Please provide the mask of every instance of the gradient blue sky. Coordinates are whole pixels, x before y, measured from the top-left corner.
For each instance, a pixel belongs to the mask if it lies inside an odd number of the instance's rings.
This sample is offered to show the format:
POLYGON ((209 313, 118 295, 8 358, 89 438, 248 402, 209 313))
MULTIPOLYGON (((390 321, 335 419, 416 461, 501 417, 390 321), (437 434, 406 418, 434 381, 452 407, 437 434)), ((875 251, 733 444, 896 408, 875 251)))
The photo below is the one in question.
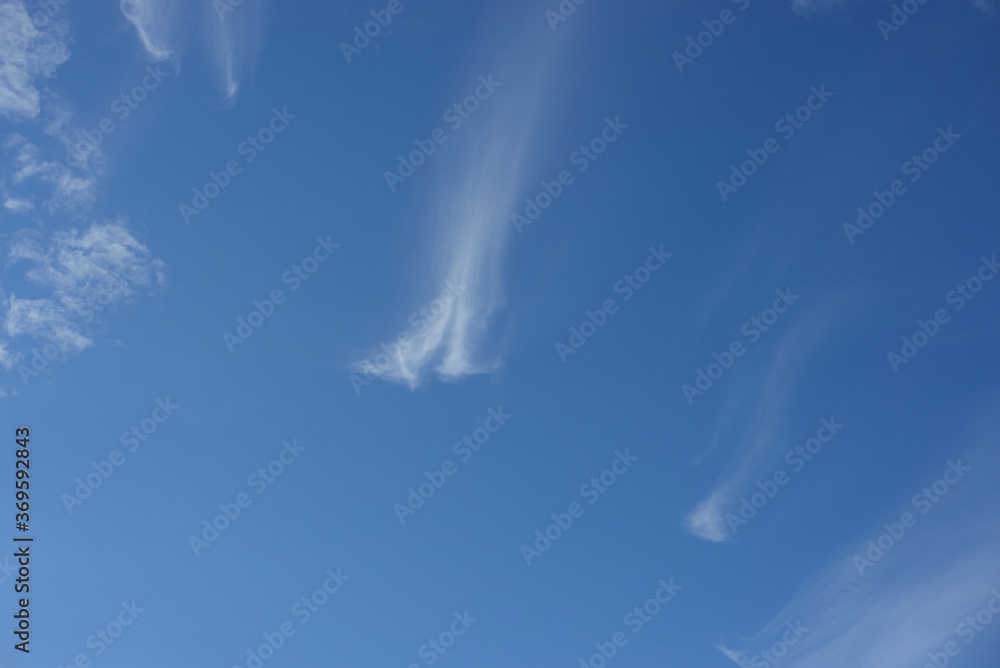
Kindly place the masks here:
MULTIPOLYGON (((243 3, 148 0, 91 3, 0 0, 0 218, 0 435, 26 424, 32 430, 33 656, 3 648, 2 665, 70 666, 80 654, 94 666, 248 666, 248 653, 288 621, 295 631, 265 666, 436 666, 600 666, 595 645, 626 637, 607 666, 921 666, 953 641, 952 666, 991 668, 1000 652, 1000 618, 969 637, 963 619, 1000 602, 997 424, 1000 281, 985 280, 971 299, 955 295, 997 258, 1000 20, 993 0, 930 0, 891 33, 892 4, 815 0, 697 3, 585 2, 562 22, 550 19, 559 2, 243 3), (583 514, 529 566, 522 548, 576 502, 583 514), (194 552, 190 538, 237 498, 251 501, 213 543, 194 552), (859 569, 855 558, 908 511, 913 524, 878 561, 859 569), (454 474, 403 523, 395 506, 443 466, 454 474), (350 578, 304 623, 293 607, 339 569, 350 578), (441 128, 432 155, 391 190, 384 174, 441 128), (340 44, 390 4, 389 24, 348 60, 340 44), (943 323, 908 362, 893 368, 889 356, 936 314, 943 323), (682 587, 639 631, 628 614, 656 594, 662 581, 682 587), (90 639, 133 600, 143 611, 111 646, 90 639), (884 195, 898 178, 892 205, 860 236, 843 227, 884 195), (123 461, 80 505, 65 501, 116 450, 123 461), (477 621, 440 657, 425 648, 466 611, 477 621), (768 160, 723 200, 718 189, 748 153, 768 160), (823 420, 844 425, 808 463, 794 463, 823 420), (548 185, 562 193, 529 225, 511 221, 548 185), (731 519, 761 486, 777 492, 734 534, 731 519), (303 449, 269 482, 254 473, 279 456, 287 441, 303 449), (787 622, 810 629, 773 662, 760 653, 782 641, 787 622), (602 494, 589 484, 616 460, 635 459, 602 494), (677 57, 708 28, 720 33, 678 72, 677 57), (607 304, 603 325, 580 342, 572 331, 607 304), (478 90, 481 97, 460 124, 445 112, 478 90), (942 153, 924 170, 911 162, 941 138, 942 153), (591 160, 581 149, 603 133, 615 140, 591 160), (718 376, 701 395, 685 394, 701 371, 718 376), (735 344, 742 352, 726 370, 708 366, 735 344), (198 200, 212 174, 225 185, 212 200, 198 200), (812 101, 792 133, 779 121, 812 101), (280 290, 272 315, 249 315, 280 290)), ((3 611, 16 605, 9 575, 0 569, 3 611)))

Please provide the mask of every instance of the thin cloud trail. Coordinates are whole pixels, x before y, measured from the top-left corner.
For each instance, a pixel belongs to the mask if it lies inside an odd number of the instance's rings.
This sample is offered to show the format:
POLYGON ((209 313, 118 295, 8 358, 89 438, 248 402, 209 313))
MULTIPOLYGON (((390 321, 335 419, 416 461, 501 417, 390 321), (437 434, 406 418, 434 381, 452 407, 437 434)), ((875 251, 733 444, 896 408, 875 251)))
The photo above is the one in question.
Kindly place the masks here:
POLYGON ((383 364, 365 360, 353 364, 354 370, 388 381, 404 383, 412 389, 423 383, 432 372, 444 381, 455 381, 470 375, 494 372, 502 361, 483 352, 491 322, 504 303, 504 262, 511 233, 510 215, 523 193, 527 159, 533 127, 544 100, 547 58, 537 58, 517 86, 503 77, 497 77, 507 90, 496 91, 488 117, 485 111, 478 112, 486 124, 476 142, 450 164, 442 166, 446 176, 434 198, 431 235, 437 246, 429 255, 428 272, 431 284, 439 286, 449 281, 461 288, 456 297, 446 304, 445 310, 406 342, 393 348, 394 354, 383 364))

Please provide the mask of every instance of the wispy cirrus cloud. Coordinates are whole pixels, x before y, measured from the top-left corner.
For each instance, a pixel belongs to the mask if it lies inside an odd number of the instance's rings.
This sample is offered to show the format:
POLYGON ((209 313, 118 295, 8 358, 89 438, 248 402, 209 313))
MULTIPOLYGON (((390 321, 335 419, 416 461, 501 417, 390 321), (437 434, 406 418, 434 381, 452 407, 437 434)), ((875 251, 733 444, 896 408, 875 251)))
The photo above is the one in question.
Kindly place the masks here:
MULTIPOLYGON (((13 121, 21 121, 21 128, 3 138, 2 151, 9 161, 0 175, 4 215, 31 214, 35 225, 12 234, 0 233, 6 258, 0 291, 0 366, 10 370, 37 345, 53 347, 62 355, 80 352, 94 343, 85 327, 105 308, 129 302, 141 294, 150 294, 165 283, 165 267, 129 230, 125 218, 46 234, 42 232, 42 211, 68 213, 76 220, 82 219, 96 200, 98 178, 103 172, 105 157, 99 146, 92 147, 72 169, 58 158, 83 138, 70 110, 59 94, 41 86, 42 80, 53 76, 58 66, 69 59, 68 17, 59 14, 60 2, 47 7, 18 0, 0 0, 0 112, 13 121)), ((141 28, 142 41, 152 52, 165 53, 167 15, 159 10, 173 6, 173 0, 163 3, 123 2, 123 12, 141 28)), ((9 396, 13 390, 0 390, 0 397, 9 396)))
POLYGON ((138 38, 148 56, 155 61, 171 60, 177 69, 185 44, 180 36, 190 33, 189 24, 200 21, 204 29, 206 48, 211 67, 215 70, 223 100, 229 104, 236 99, 243 80, 250 74, 257 57, 264 0, 215 0, 211 2, 196 2, 192 0, 120 0, 121 13, 133 27, 138 38))
MULTIPOLYGON (((996 469, 995 438, 997 424, 995 399, 983 419, 973 426, 971 445, 954 461, 962 461, 972 469, 960 487, 939 498, 940 504, 925 515, 915 511, 916 524, 893 540, 876 566, 860 574, 853 557, 859 551, 865 555, 866 540, 886 532, 885 521, 897 522, 903 509, 894 505, 877 511, 868 519, 869 529, 838 550, 838 555, 816 572, 774 618, 750 639, 718 646, 719 652, 745 668, 771 664, 757 654, 781 638, 786 622, 800 622, 809 632, 780 662, 786 668, 841 668, 845 666, 921 666, 928 663, 928 652, 941 654, 946 643, 954 641, 961 651, 989 641, 976 639, 978 633, 962 633, 975 627, 963 622, 984 607, 1000 584, 1000 525, 993 473, 996 469)), ((914 481, 914 491, 926 481, 914 481)), ((903 503, 911 500, 904 494, 903 503)))
POLYGON ((0 113, 12 120, 37 118, 41 110, 41 98, 39 87, 44 80, 52 76, 60 65, 70 58, 68 31, 65 21, 54 18, 37 24, 32 18, 32 14, 38 15, 37 7, 30 8, 21 0, 0 0, 0 113))
POLYGON ((124 16, 133 26, 146 51, 154 61, 161 61, 170 58, 174 53, 174 48, 171 37, 178 7, 176 0, 121 0, 120 8, 124 16))
MULTIPOLYGON (((802 16, 810 16, 838 10, 843 8, 850 4, 851 0, 792 0, 791 6, 794 12, 802 16)), ((969 0, 972 5, 985 13, 990 14, 994 13, 996 9, 996 4, 995 0, 969 0)))
POLYGON ((9 268, 27 265, 23 274, 31 287, 42 295, 23 298, 12 293, 2 295, 2 319, 4 336, 0 336, 0 362, 9 369, 19 358, 15 342, 26 335, 35 342, 52 343, 63 353, 79 352, 94 343, 80 325, 92 321, 95 312, 116 304, 126 303, 140 294, 148 293, 165 284, 166 267, 162 260, 153 258, 147 248, 133 236, 123 219, 112 222, 91 225, 86 231, 73 230, 58 232, 44 241, 36 233, 20 232, 11 239, 8 251, 9 268))
POLYGON ((224 100, 229 103, 236 99, 243 81, 251 72, 256 61, 259 48, 263 6, 263 0, 243 0, 240 4, 228 11, 220 12, 213 9, 210 13, 206 11, 213 58, 224 100))
POLYGON ((712 451, 725 436, 746 424, 739 436, 740 445, 726 469, 707 495, 685 518, 684 526, 692 534, 711 542, 724 542, 731 534, 725 520, 725 513, 733 509, 735 499, 751 485, 753 477, 762 465, 772 460, 788 435, 785 427, 788 411, 788 404, 805 363, 836 322, 846 300, 844 295, 822 301, 822 306, 815 306, 798 315, 796 322, 786 323, 787 329, 776 345, 759 383, 737 388, 715 422, 718 426, 708 450, 712 451))
POLYGON ((448 382, 473 374, 493 372, 501 363, 481 352, 491 319, 504 302, 503 263, 511 231, 510 212, 515 209, 522 192, 529 140, 543 97, 543 67, 536 67, 536 77, 518 92, 512 90, 494 104, 478 139, 448 165, 443 165, 443 185, 436 194, 432 217, 433 252, 429 255, 427 284, 439 286, 448 281, 463 286, 462 292, 446 304, 445 311, 400 346, 388 363, 360 362, 353 367, 358 371, 415 388, 432 372, 448 382))
MULTIPOLYGON (((47 200, 50 211, 68 211, 78 213, 88 208, 96 199, 97 178, 93 172, 85 167, 75 171, 58 161, 46 158, 38 145, 28 141, 22 134, 16 134, 7 138, 3 148, 13 155, 15 170, 11 178, 11 185, 27 185, 33 181, 41 181, 52 188, 52 196, 47 200)), ((16 213, 30 210, 26 199, 8 198, 4 206, 16 213)))

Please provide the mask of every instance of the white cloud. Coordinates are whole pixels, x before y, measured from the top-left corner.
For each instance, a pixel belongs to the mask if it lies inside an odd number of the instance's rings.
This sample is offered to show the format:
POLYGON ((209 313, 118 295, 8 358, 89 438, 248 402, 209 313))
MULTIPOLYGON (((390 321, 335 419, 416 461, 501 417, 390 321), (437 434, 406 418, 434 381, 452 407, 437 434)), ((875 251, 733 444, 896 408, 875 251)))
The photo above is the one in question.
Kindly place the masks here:
POLYGON ((124 16, 135 28, 141 42, 147 52, 154 61, 161 61, 169 58, 174 54, 174 49, 171 43, 171 35, 176 12, 175 0, 121 0, 120 8, 124 16))
POLYGON ((17 170, 13 175, 13 184, 22 184, 31 179, 37 178, 52 186, 53 194, 49 204, 50 210, 66 210, 76 212, 86 209, 96 200, 96 177, 88 172, 78 175, 58 161, 45 159, 40 148, 19 135, 14 135, 5 142, 5 148, 16 151, 14 162, 17 170))
MULTIPOLYGON (((792 0, 792 8, 794 12, 802 16, 810 16, 816 14, 838 10, 847 6, 852 0, 792 0)), ((971 4, 985 13, 992 14, 995 9, 995 0, 970 0, 971 4)))
POLYGON ((12 339, 21 335, 29 335, 36 340, 50 342, 56 345, 61 352, 79 352, 92 344, 92 340, 81 333, 79 327, 55 301, 50 299, 19 299, 11 293, 6 305, 7 310, 3 322, 5 334, 12 339))
POLYGON ((502 264, 511 229, 509 214, 515 209, 522 190, 522 175, 533 114, 541 97, 540 86, 517 98, 513 91, 504 91, 505 98, 496 100, 489 126, 481 129, 483 141, 469 147, 465 155, 445 170, 451 177, 439 193, 433 215, 433 235, 436 256, 429 257, 430 285, 441 286, 448 280, 464 288, 455 298, 447 303, 445 311, 399 348, 396 355, 386 364, 359 363, 355 367, 358 371, 414 387, 420 384, 432 369, 443 380, 454 380, 472 374, 493 372, 500 365, 498 360, 490 359, 481 352, 491 317, 503 303, 502 264), (503 113, 516 107, 518 113, 503 113))
MULTIPOLYGON (((263 0, 243 0, 240 4, 228 10, 220 12, 209 3, 205 3, 205 19, 207 23, 210 43, 223 97, 226 102, 233 102, 236 98, 243 80, 252 69, 256 59, 260 41, 260 35, 263 7, 263 0)), ((232 5, 222 0, 224 6, 232 5)))
MULTIPOLYGON (((38 86, 40 79, 51 77, 58 66, 70 58, 64 22, 52 17, 39 27, 29 15, 29 11, 21 0, 0 0, 0 94, 0 113, 13 120, 37 117, 41 110, 38 86)), ((45 12, 37 12, 36 16, 49 17, 45 12)))
MULTIPOLYGON (((754 664, 752 657, 781 638, 785 624, 798 622, 808 630, 803 637, 782 660, 782 666, 789 668, 842 668, 846 666, 920 666, 927 662, 927 652, 941 652, 946 642, 954 641, 963 649, 966 644, 957 633, 958 626, 967 617, 983 607, 991 597, 990 592, 1000 581, 1000 564, 997 560, 996 522, 986 521, 979 536, 971 546, 956 535, 946 536, 940 532, 924 541, 906 536, 894 549, 898 567, 880 577, 869 573, 862 579, 849 559, 841 559, 815 575, 775 617, 739 649, 720 645, 723 655, 744 667, 763 665, 764 659, 759 656, 754 664), (956 539, 963 544, 961 549, 954 549, 956 539)), ((983 507, 975 514, 986 513, 983 507)))
POLYGON ((191 0, 120 0, 121 13, 133 26, 139 39, 148 55, 155 61, 171 60, 176 68, 184 46, 178 35, 189 33, 191 20, 201 21, 204 30, 207 53, 216 72, 224 101, 230 103, 235 101, 242 83, 255 63, 259 46, 263 4, 263 0, 217 0, 198 2, 191 0))
MULTIPOLYGON (((19 356, 10 352, 6 343, 0 340, 0 365, 9 370, 13 365, 17 363, 19 356)), ((0 392, 2 392, 1 388, 0 392)))
MULTIPOLYGON (((799 623, 809 631, 781 661, 782 668, 842 668, 846 666, 925 666, 928 652, 941 652, 946 642, 953 641, 964 651, 971 639, 959 633, 961 623, 984 607, 1000 583, 1000 504, 995 494, 994 472, 998 462, 995 445, 998 422, 997 397, 994 393, 969 410, 965 437, 968 443, 959 455, 950 445, 938 466, 914 479, 910 489, 903 489, 897 502, 867 511, 844 498, 831 498, 831 503, 851 506, 854 516, 864 512, 866 528, 846 539, 830 562, 821 567, 759 632, 736 647, 720 644, 719 649, 726 657, 747 668, 766 663, 766 659, 754 655, 781 639, 786 623, 799 623), (915 492, 955 462, 970 468, 930 512, 915 512, 909 491, 915 492), (908 510, 918 519, 906 529, 901 524, 892 531, 902 530, 886 547, 880 535, 887 534, 886 523, 899 523, 902 513, 908 510), (863 564, 861 574, 855 556, 868 556, 867 540, 877 540, 885 551, 872 566, 863 564)), ((885 467, 887 481, 897 478, 897 472, 885 467)), ((849 490, 851 483, 844 480, 842 489, 849 490)), ((831 532, 843 528, 831 523, 831 532)))
POLYGON ((12 294, 3 300, 3 330, 8 340, 0 339, 0 362, 7 366, 16 362, 18 352, 11 352, 11 343, 24 334, 38 341, 52 343, 63 353, 80 352, 94 342, 80 327, 110 305, 127 302, 141 293, 148 293, 165 283, 165 264, 151 257, 148 249, 129 232, 123 220, 112 223, 95 224, 85 231, 73 230, 55 233, 45 244, 24 232, 16 236, 8 252, 12 267, 28 263, 25 275, 31 285, 44 291, 45 297, 26 299, 12 294))
POLYGON ((52 292, 59 303, 71 311, 81 311, 86 303, 94 301, 98 295, 112 295, 115 300, 129 298, 141 290, 165 284, 165 265, 161 260, 151 259, 148 249, 131 235, 123 220, 114 223, 96 224, 83 233, 76 229, 66 232, 57 232, 44 248, 36 239, 22 237, 12 242, 8 257, 15 262, 24 260, 33 265, 26 272, 27 280, 52 292))
MULTIPOLYGON (((716 483, 706 498, 697 504, 684 520, 685 528, 694 535, 713 542, 724 542, 731 534, 723 516, 733 508, 734 502, 747 488, 760 466, 772 460, 787 436, 783 425, 787 412, 787 405, 793 393, 797 379, 808 358, 843 313, 846 293, 832 298, 800 297, 804 300, 814 300, 822 305, 811 308, 804 305, 795 307, 806 311, 783 316, 795 322, 779 322, 773 328, 783 328, 785 333, 776 344, 762 381, 738 386, 735 394, 726 404, 716 422, 723 429, 713 434, 712 449, 726 431, 731 432, 730 425, 740 424, 735 415, 749 405, 754 406, 742 422, 747 425, 739 437, 740 445, 726 472, 716 483)), ((738 379, 732 376, 729 381, 734 384, 738 379)))
POLYGON ((18 214, 21 213, 25 213, 34 209, 34 205, 32 201, 27 199, 8 198, 5 199, 4 208, 12 213, 18 214))

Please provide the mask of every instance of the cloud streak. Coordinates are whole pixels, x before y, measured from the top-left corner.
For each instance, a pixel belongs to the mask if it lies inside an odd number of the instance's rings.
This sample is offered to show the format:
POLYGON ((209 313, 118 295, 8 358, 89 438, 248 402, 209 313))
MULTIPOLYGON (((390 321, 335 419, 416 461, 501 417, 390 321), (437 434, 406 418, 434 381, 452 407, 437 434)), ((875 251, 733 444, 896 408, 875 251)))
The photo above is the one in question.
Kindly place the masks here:
POLYGON ((200 21, 205 37, 205 45, 210 65, 216 74, 222 98, 227 104, 235 101, 243 82, 254 66, 259 48, 264 0, 243 0, 238 3, 227 0, 215 0, 211 2, 197 2, 193 0, 120 0, 121 13, 133 27, 141 45, 150 59, 156 62, 170 60, 177 70, 185 44, 176 35, 190 33, 189 23, 200 21))
POLYGON ((142 293, 149 293, 166 283, 165 266, 162 261, 151 257, 149 250, 130 233, 124 220, 93 225, 85 231, 73 230, 55 233, 46 243, 22 231, 11 241, 8 257, 12 265, 28 264, 24 275, 29 283, 45 295, 37 298, 21 298, 14 294, 2 295, 2 334, 0 338, 0 363, 9 369, 23 355, 13 350, 13 342, 22 337, 30 337, 34 342, 51 343, 63 354, 80 352, 94 343, 80 326, 92 321, 97 313, 113 305, 125 303, 142 293))
POLYGON ((12 120, 30 119, 37 118, 41 110, 41 98, 39 88, 41 81, 52 76, 57 68, 70 57, 65 22, 56 20, 46 21, 43 27, 37 26, 30 16, 25 4, 20 0, 0 0, 0 113, 12 120))
POLYGON ((175 0, 121 0, 120 8, 124 16, 134 27, 140 40, 149 56, 155 61, 162 61, 172 57, 174 49, 171 43, 171 32, 177 9, 175 0))
MULTIPOLYGON (((1000 545, 997 501, 989 471, 995 470, 996 458, 994 452, 996 418, 990 415, 979 424, 974 448, 961 458, 977 464, 970 476, 986 475, 967 482, 957 496, 948 495, 940 510, 935 510, 896 541, 876 568, 860 576, 852 556, 870 535, 860 536, 839 550, 839 556, 815 574, 768 624, 739 646, 720 644, 718 650, 741 667, 748 668, 766 663, 758 654, 779 639, 786 622, 800 622, 810 630, 802 642, 780 662, 788 668, 841 668, 845 666, 920 666, 928 661, 927 652, 940 653, 947 642, 955 642, 963 651, 974 640, 962 632, 962 622, 983 608, 1000 582, 1000 563, 996 558, 1000 545)), ((878 512, 876 524, 896 511, 878 512)), ((880 523, 868 533, 884 530, 880 523)))
MULTIPOLYGON (((737 421, 735 414, 752 401, 756 402, 748 420, 749 426, 741 438, 741 445, 727 469, 708 494, 685 518, 684 525, 690 533, 708 541, 723 543, 730 535, 724 516, 741 492, 746 490, 755 472, 781 449, 782 440, 785 436, 783 424, 787 415, 787 405, 799 375, 807 359, 828 333, 843 300, 842 295, 840 299, 830 300, 825 307, 816 307, 799 316, 794 323, 788 323, 788 329, 775 347, 763 379, 739 390, 737 395, 728 401, 716 422, 724 430, 737 421)), ((717 429, 709 449, 714 449, 724 435, 717 429)))
POLYGON ((431 284, 442 285, 449 281, 463 288, 429 324, 397 348, 391 357, 383 354, 381 363, 363 362, 353 365, 357 371, 389 381, 404 383, 413 388, 421 384, 432 372, 444 381, 454 381, 469 375, 496 371, 501 361, 482 352, 492 318, 504 303, 503 263, 511 231, 509 215, 515 208, 522 190, 526 156, 534 119, 542 101, 541 88, 537 81, 517 93, 507 90, 504 102, 494 103, 482 132, 465 153, 445 170, 450 176, 437 194, 433 212, 432 236, 436 243, 428 269, 431 284))

